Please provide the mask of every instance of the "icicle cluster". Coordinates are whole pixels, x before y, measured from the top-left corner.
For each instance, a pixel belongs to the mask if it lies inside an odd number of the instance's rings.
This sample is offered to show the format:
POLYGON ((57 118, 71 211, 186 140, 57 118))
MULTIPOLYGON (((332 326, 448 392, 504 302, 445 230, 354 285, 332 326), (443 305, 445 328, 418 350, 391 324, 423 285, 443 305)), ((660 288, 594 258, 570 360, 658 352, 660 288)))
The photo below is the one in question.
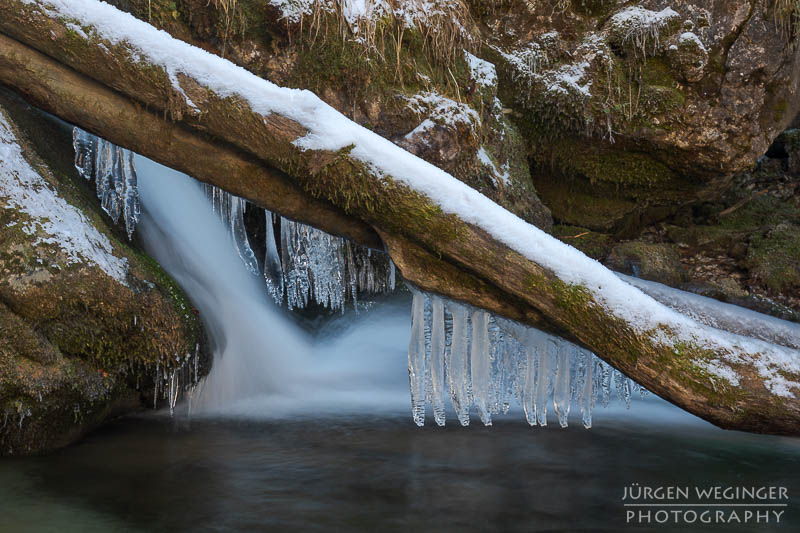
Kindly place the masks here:
POLYGON ((188 393, 190 398, 199 382, 199 362, 200 348, 197 343, 194 354, 187 353, 182 359, 179 355, 175 355, 175 361, 168 365, 157 361, 154 390, 154 403, 153 407, 155 410, 159 399, 167 401, 172 416, 177 402, 184 393, 188 393))
POLYGON ((235 249, 248 271, 255 275, 260 273, 258 262, 249 242, 244 223, 244 213, 246 205, 246 200, 231 194, 213 185, 203 184, 204 190, 215 212, 230 230, 235 249))
POLYGON ((348 295, 356 308, 359 292, 377 293, 391 291, 395 286, 395 272, 393 264, 386 254, 373 251, 304 224, 281 217, 276 221, 270 211, 265 211, 266 223, 266 240, 264 266, 264 275, 268 290, 275 301, 280 305, 285 301, 289 309, 304 308, 312 300, 318 304, 336 310, 344 310, 348 295), (276 239, 275 225, 278 225, 279 245, 276 239))
POLYGON ((257 275, 262 270, 269 294, 279 306, 285 302, 289 309, 305 308, 311 301, 331 309, 344 311, 348 296, 357 308, 358 292, 378 293, 393 290, 395 285, 395 274, 394 265, 385 253, 377 253, 307 225, 274 215, 265 209, 265 256, 261 270, 247 237, 243 218, 247 201, 206 183, 204 190, 214 210, 230 228, 233 241, 238 254, 249 271, 257 275))
POLYGON ((131 238, 140 215, 137 180, 133 157, 133 153, 76 127, 73 130, 73 145, 75 153, 74 164, 80 175, 88 180, 95 179, 97 195, 105 212, 117 223, 123 218, 128 237, 131 238))
MULTIPOLYGON (((214 210, 230 230, 235 249, 247 269, 256 276, 263 272, 269 294, 280 305, 285 301, 290 309, 303 308, 312 300, 325 307, 343 311, 348 296, 356 307, 359 292, 379 293, 393 290, 395 285, 395 267, 386 254, 377 253, 303 224, 277 217, 265 209, 266 225, 265 260, 261 267, 248 239, 244 218, 247 201, 212 185, 204 184, 204 190, 214 210), (280 241, 276 241, 276 225, 280 241)), ((140 215, 136 173, 133 158, 133 153, 76 127, 73 131, 73 144, 75 152, 75 166, 83 178, 96 180, 97 195, 103 208, 116 224, 122 216, 130 240, 140 215)))
POLYGON ((514 400, 521 405, 529 425, 547 426, 547 406, 552 405, 560 425, 566 427, 571 406, 580 412, 584 426, 589 429, 592 424, 592 410, 597 403, 606 408, 614 395, 629 408, 632 394, 637 391, 644 397, 646 391, 588 351, 564 340, 500 317, 412 289, 413 294, 411 335, 408 356, 408 365, 414 422, 420 426, 424 425, 426 404, 431 405, 435 423, 442 427, 445 423, 445 398, 449 396, 457 418, 463 427, 469 425, 472 405, 485 426, 492 425, 492 415, 508 412, 514 400))

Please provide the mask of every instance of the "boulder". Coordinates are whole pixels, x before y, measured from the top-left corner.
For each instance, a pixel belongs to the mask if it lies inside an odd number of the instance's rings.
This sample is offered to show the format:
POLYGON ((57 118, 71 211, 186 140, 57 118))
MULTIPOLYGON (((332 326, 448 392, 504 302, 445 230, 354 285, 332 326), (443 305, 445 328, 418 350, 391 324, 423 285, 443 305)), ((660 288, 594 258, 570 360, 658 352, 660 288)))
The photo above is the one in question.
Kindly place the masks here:
POLYGON ((3 93, 0 102, 0 338, 0 455, 38 454, 69 444, 109 417, 155 405, 157 388, 190 355, 193 362, 202 335, 198 320, 180 289, 153 261, 127 242, 124 231, 110 226, 110 219, 100 211, 89 187, 71 165, 71 130, 3 93))

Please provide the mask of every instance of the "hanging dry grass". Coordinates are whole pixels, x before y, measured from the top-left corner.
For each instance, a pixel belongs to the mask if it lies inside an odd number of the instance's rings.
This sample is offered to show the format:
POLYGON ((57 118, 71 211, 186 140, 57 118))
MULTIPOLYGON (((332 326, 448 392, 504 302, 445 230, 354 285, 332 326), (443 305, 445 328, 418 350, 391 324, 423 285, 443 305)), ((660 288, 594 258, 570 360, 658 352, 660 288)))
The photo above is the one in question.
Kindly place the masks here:
POLYGON ((300 18, 301 31, 306 28, 314 43, 320 35, 326 35, 331 18, 337 22, 337 32, 343 41, 352 41, 361 45, 366 53, 375 54, 385 61, 387 50, 387 36, 392 46, 393 59, 399 64, 402 54, 403 38, 409 29, 417 30, 423 38, 424 52, 431 61, 444 66, 449 66, 463 54, 462 50, 474 51, 478 44, 474 22, 469 14, 469 7, 461 0, 440 0, 435 3, 423 4, 422 0, 388 0, 368 1, 365 15, 356 17, 351 14, 348 19, 349 0, 322 0, 314 3, 311 15, 300 18))
POLYGON ((800 26, 800 0, 775 0, 774 15, 775 23, 791 38, 796 35, 800 26))

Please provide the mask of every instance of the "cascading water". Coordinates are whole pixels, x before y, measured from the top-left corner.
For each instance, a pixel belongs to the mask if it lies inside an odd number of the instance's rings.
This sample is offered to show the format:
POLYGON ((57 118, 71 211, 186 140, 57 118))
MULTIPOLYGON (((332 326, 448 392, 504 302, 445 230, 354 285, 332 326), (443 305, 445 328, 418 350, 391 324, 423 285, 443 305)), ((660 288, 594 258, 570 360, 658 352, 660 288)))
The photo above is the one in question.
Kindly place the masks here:
POLYGON ((146 248, 188 293, 206 323, 215 351, 214 363, 210 373, 193 394, 191 404, 192 414, 221 413, 232 415, 271 416, 296 413, 333 412, 389 408, 398 410, 407 404, 408 393, 403 374, 404 343, 408 335, 404 309, 388 308, 376 315, 358 317, 356 323, 345 317, 329 326, 345 329, 336 335, 317 335, 317 343, 284 315, 264 289, 261 278, 253 275, 238 254, 228 222, 216 215, 201 185, 186 176, 137 155, 136 160, 143 211, 139 227, 146 248))
POLYGON ((223 405, 267 391, 277 392, 293 381, 310 354, 310 343, 264 297, 259 278, 253 276, 233 250, 229 231, 212 210, 200 186, 184 175, 137 156, 136 163, 139 175, 139 188, 144 210, 139 229, 148 252, 170 273, 189 295, 205 321, 216 352, 214 363, 200 394, 195 401, 200 409, 223 405))
MULTIPOLYGON (((348 297, 356 305, 358 292, 386 292, 394 289, 394 266, 385 254, 372 252, 308 226, 266 212, 265 257, 262 269, 249 243, 243 217, 246 201, 139 156, 134 155, 101 139, 75 129, 76 166, 86 178, 94 178, 103 207, 115 220, 122 213, 129 236, 139 219, 139 195, 145 208, 139 228, 147 249, 188 293, 206 323, 215 351, 213 368, 190 397, 194 413, 218 412, 264 416, 288 413, 371 409, 407 405, 409 384, 414 423, 424 425, 426 404, 431 404, 436 425, 445 425, 447 395, 460 425, 469 425, 472 406, 484 425, 492 425, 492 415, 507 413, 516 400, 531 425, 547 425, 547 408, 551 404, 560 425, 566 428, 571 407, 580 413, 585 427, 591 427, 594 404, 608 405, 612 394, 627 405, 638 386, 587 351, 565 341, 500 317, 413 289, 411 332, 400 308, 370 313, 368 319, 341 318, 352 330, 336 341, 323 335, 315 347, 312 338, 291 322, 275 304, 286 304, 289 309, 304 307, 312 300, 325 307, 343 311, 348 297), (402 353, 398 350, 408 338, 408 385, 401 387, 402 353)), ((164 376, 163 392, 173 408, 183 381, 175 372, 164 376)))

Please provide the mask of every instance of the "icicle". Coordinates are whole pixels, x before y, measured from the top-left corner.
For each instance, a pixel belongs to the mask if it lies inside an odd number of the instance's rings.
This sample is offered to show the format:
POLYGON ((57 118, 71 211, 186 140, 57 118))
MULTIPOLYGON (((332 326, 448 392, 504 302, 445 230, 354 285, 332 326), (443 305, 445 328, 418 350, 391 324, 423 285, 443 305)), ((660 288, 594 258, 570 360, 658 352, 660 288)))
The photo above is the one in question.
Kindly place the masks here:
POLYGON ((471 313, 472 335, 470 361, 472 384, 472 398, 482 422, 487 426, 492 424, 489 409, 490 370, 491 364, 489 350, 488 325, 488 314, 482 310, 476 310, 471 313))
POLYGON ((139 202, 137 177, 134 162, 134 153, 124 149, 122 166, 123 168, 124 188, 123 211, 128 239, 130 240, 140 217, 140 206, 139 202))
MULTIPOLYGON (((514 398, 516 389, 524 389, 519 384, 524 381, 524 377, 519 375, 523 372, 524 365, 527 361, 527 351, 511 336, 505 334, 503 346, 504 355, 503 364, 504 380, 503 387, 502 412, 505 414, 509 411, 512 399, 514 398)), ((531 412, 535 424, 535 415, 533 409, 533 404, 531 403, 531 412)), ((532 374, 531 379, 535 378, 535 366, 532 374)), ((535 352, 533 352, 533 364, 535 365, 535 352)), ((531 401, 532 399, 533 389, 531 389, 531 401)), ((521 393, 520 398, 524 398, 521 393)))
POLYGON ((557 354, 558 364, 554 388, 554 409, 558 417, 561 428, 568 426, 568 418, 570 407, 570 383, 571 371, 570 367, 571 349, 563 342, 553 342, 557 354))
POLYGON ((425 368, 424 364, 425 358, 424 319, 425 296, 420 292, 414 290, 412 308, 412 323, 408 354, 408 367, 411 395, 411 407, 413 420, 419 426, 424 426, 425 410, 425 368))
POLYGON ((453 317, 453 327, 450 359, 447 369, 452 403, 457 416, 462 426, 469 426, 469 410, 470 404, 468 386, 468 335, 467 312, 465 308, 459 304, 453 303, 447 303, 453 317))
POLYGON ((592 427, 592 413, 594 397, 593 396, 593 382, 594 384, 593 372, 595 364, 594 358, 592 354, 581 350, 582 357, 584 361, 584 379, 582 391, 580 395, 580 405, 583 423, 585 428, 588 429, 592 427))
POLYGON ((392 259, 390 257, 389 262, 389 290, 394 291, 396 287, 396 267, 392 259))
POLYGON ((355 265, 355 259, 352 248, 349 241, 347 241, 345 250, 347 261, 347 283, 353 303, 354 308, 358 313, 357 300, 357 273, 355 265))
POLYGON ((441 298, 434 296, 432 300, 432 308, 430 354, 431 400, 436 425, 444 426, 446 417, 445 404, 445 376, 444 372, 446 341, 444 303, 441 298))
POLYGON ((286 271, 285 275, 287 303, 289 309, 303 308, 307 305, 310 286, 308 274, 308 257, 306 253, 306 243, 307 229, 282 217, 281 222, 281 236, 284 259, 283 264, 286 271))
POLYGON ((604 408, 608 407, 611 397, 611 379, 612 373, 610 365, 604 362, 601 362, 601 368, 602 376, 601 380, 602 386, 602 404, 604 408))
POLYGON ((616 394, 617 401, 621 402, 624 401, 624 382, 627 378, 620 372, 614 368, 613 373, 613 377, 616 394))
POLYGON ((160 375, 160 368, 159 361, 157 361, 156 366, 156 373, 154 381, 155 381, 154 392, 154 402, 153 409, 157 409, 157 403, 159 387, 160 375))
POLYGON ((73 145, 75 152, 74 164, 80 175, 86 179, 95 179, 96 194, 104 211, 117 223, 123 217, 127 235, 130 240, 140 216, 137 179, 133 158, 133 153, 75 127, 73 133, 73 145))
POLYGON ((537 424, 535 392, 536 394, 536 378, 537 346, 532 342, 525 342, 525 349, 526 360, 525 371, 525 376, 523 386, 523 409, 526 419, 531 427, 537 424))
POLYGON ((490 373, 489 408, 490 414, 495 415, 501 413, 503 408, 504 372, 504 350, 505 346, 503 333, 498 326, 495 318, 489 314, 488 326, 489 354, 491 368, 490 373))
POLYGON ((272 220, 272 215, 270 211, 264 209, 266 225, 265 251, 264 268, 264 276, 269 293, 277 305, 281 305, 283 301, 284 289, 284 284, 283 269, 277 248, 272 220))
POLYGON ((95 175, 95 188, 97 197, 101 200, 101 207, 106 211, 107 198, 107 192, 110 188, 112 170, 113 166, 113 145, 102 139, 98 139, 97 149, 95 153, 95 161, 94 165, 95 175))
POLYGON ((631 385, 632 381, 625 376, 623 386, 623 395, 626 407, 626 409, 630 409, 631 395, 631 385))
POLYGON ((74 161, 75 167, 83 178, 90 180, 95 177, 95 156, 97 149, 98 138, 87 132, 77 127, 73 129, 73 146, 75 154, 74 161))
POLYGON ((556 358, 557 346, 554 340, 548 336, 541 334, 537 347, 538 353, 538 366, 536 387, 535 408, 537 415, 537 420, 540 426, 547 426, 547 406, 553 393, 553 381, 552 376, 556 363, 556 358))
POLYGON ((425 358, 424 362, 425 368, 425 402, 432 404, 432 382, 430 357, 432 328, 432 296, 428 294, 424 293, 425 297, 424 308, 424 331, 425 353, 425 358))
POLYGON ((199 352, 200 346, 198 342, 195 347, 194 362, 194 382, 193 380, 194 385, 197 385, 199 378, 199 374, 198 370, 199 364, 199 352))
POLYGON ((244 217, 245 201, 244 199, 228 194, 230 203, 230 221, 229 219, 231 233, 237 253, 250 273, 254 275, 259 275, 259 270, 258 263, 254 253, 249 243, 244 223, 244 217))

